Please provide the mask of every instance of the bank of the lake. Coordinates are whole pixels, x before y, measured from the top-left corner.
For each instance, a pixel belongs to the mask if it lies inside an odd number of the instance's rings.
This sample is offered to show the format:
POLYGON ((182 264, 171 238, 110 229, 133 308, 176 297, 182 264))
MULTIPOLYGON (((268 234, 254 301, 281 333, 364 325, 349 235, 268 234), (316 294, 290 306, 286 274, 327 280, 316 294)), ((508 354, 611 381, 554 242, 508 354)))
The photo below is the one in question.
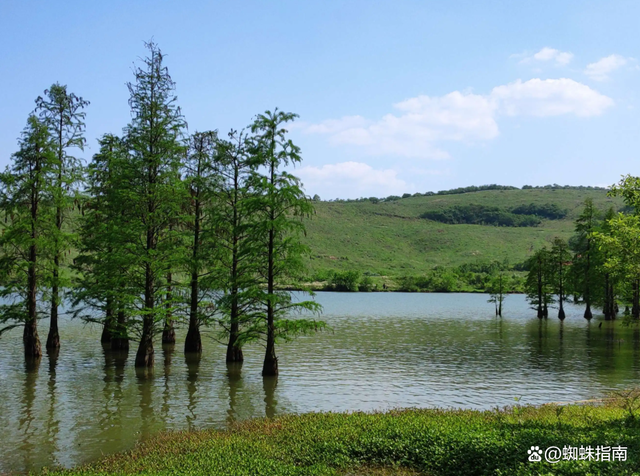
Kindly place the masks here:
POLYGON ((631 475, 640 473, 640 422, 623 408, 629 400, 619 398, 596 405, 527 406, 488 411, 427 409, 400 410, 383 413, 316 413, 257 419, 236 423, 226 430, 165 432, 128 452, 112 455, 92 464, 54 474, 77 475, 122 474, 223 475, 341 475, 382 474, 473 475, 533 475, 543 474, 566 475, 631 475), (605 447, 597 453, 609 454, 613 461, 561 459, 558 463, 546 463, 544 453, 541 462, 529 462, 529 451, 533 445, 542 448, 555 447, 594 448, 605 447))

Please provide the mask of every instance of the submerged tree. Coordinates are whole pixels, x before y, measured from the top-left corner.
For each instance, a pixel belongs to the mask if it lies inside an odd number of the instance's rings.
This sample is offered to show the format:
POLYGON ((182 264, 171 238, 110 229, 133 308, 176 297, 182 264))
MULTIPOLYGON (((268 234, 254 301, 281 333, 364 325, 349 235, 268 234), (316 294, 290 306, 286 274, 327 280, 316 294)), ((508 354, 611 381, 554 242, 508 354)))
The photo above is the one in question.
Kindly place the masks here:
POLYGON ((211 249, 211 234, 207 235, 202 226, 212 209, 210 204, 214 178, 213 173, 212 160, 215 150, 217 134, 212 131, 193 134, 190 139, 186 162, 184 166, 185 174, 185 184, 189 192, 185 223, 187 234, 186 241, 191 242, 187 248, 186 267, 190 275, 189 316, 188 330, 184 348, 184 353, 200 353, 202 349, 202 342, 200 332, 200 326, 205 320, 201 305, 201 296, 203 292, 201 285, 202 278, 211 274, 205 266, 212 261, 207 259, 211 249))
POLYGON ((279 168, 290 164, 295 165, 301 161, 300 149, 285 137, 287 132, 283 126, 296 118, 295 114, 281 112, 276 109, 257 116, 250 129, 254 135, 251 151, 258 165, 264 168, 266 176, 254 171, 252 180, 256 193, 248 207, 254 215, 253 227, 255 242, 253 254, 260 280, 265 284, 264 288, 255 287, 253 291, 262 308, 262 318, 256 320, 246 336, 265 336, 266 349, 262 372, 262 376, 274 376, 278 374, 278 361, 275 348, 277 338, 289 339, 297 334, 322 328, 324 323, 306 319, 286 319, 287 314, 300 310, 319 311, 320 306, 312 301, 294 302, 290 293, 277 290, 277 286, 298 278, 303 268, 302 255, 308 251, 299 238, 304 231, 302 218, 311 214, 314 208, 302 191, 300 182, 297 178, 279 168))
POLYGON ((256 211, 249 206, 256 194, 249 183, 254 167, 249 151, 251 145, 250 139, 245 132, 230 131, 228 140, 218 140, 215 158, 215 170, 220 179, 212 214, 214 223, 217 249, 215 265, 219 271, 216 280, 224 294, 218 301, 221 318, 219 322, 223 328, 223 336, 227 338, 226 362, 243 362, 242 345, 252 338, 241 332, 257 318, 257 297, 259 293, 256 287, 256 252, 253 222, 256 211))
POLYGON ((489 283, 488 289, 490 296, 489 303, 494 303, 496 315, 502 317, 503 303, 507 296, 507 290, 509 286, 509 279, 500 271, 498 275, 493 277, 489 283))
MULTIPOLYGON (((616 299, 617 295, 619 275, 611 265, 608 265, 614 257, 614 250, 608 246, 600 246, 601 260, 598 269, 603 276, 602 283, 602 292, 603 296, 602 303, 605 320, 614 320, 618 311, 616 299)), ((611 227, 611 223, 617 215, 611 206, 607 211, 597 233, 600 238, 604 236, 610 236, 612 231, 611 227)))
POLYGON ((550 252, 545 247, 536 252, 529 258, 528 263, 529 271, 526 278, 525 285, 525 291, 532 308, 536 310, 538 318, 548 318, 548 307, 554 302, 552 294, 551 283, 552 281, 551 276, 552 272, 550 264, 550 252))
POLYGON ((601 276, 598 272, 598 263, 600 259, 599 251, 593 242, 593 235, 600 223, 599 217, 600 213, 595 207, 591 198, 587 198, 584 203, 584 209, 575 222, 575 234, 570 243, 574 254, 571 269, 573 277, 573 289, 575 296, 585 304, 584 318, 591 319, 593 316, 591 307, 598 299, 598 291, 600 286, 601 276))
POLYGON ((568 273, 571 257, 568 245, 566 241, 557 237, 552 241, 552 247, 549 254, 549 264, 551 267, 551 281, 553 290, 557 296, 558 306, 559 310, 558 317, 561 321, 565 319, 565 315, 563 303, 567 298, 567 285, 568 273))
POLYGON ((126 301, 129 294, 126 290, 129 285, 129 260, 126 251, 128 241, 135 238, 126 234, 131 232, 122 221, 126 220, 128 203, 123 193, 130 178, 127 174, 127 162, 128 158, 126 145, 122 139, 107 133, 100 141, 100 150, 93 158, 87 169, 87 191, 89 195, 83 204, 79 232, 80 238, 77 245, 79 254, 74 261, 77 272, 74 294, 75 314, 86 320, 103 323, 102 344, 109 344, 113 350, 127 350, 129 345, 126 322, 130 302, 126 301), (103 317, 95 318, 91 313, 83 315, 85 307, 101 310, 103 317))
POLYGON ((151 367, 154 361, 153 337, 158 323, 163 322, 170 308, 160 305, 166 294, 168 272, 179 262, 179 251, 175 246, 176 230, 169 227, 180 214, 183 198, 180 168, 185 149, 182 140, 185 123, 174 94, 175 85, 163 63, 163 55, 155 43, 146 43, 150 55, 144 59, 144 68, 135 68, 135 83, 129 83, 130 98, 129 102, 133 116, 131 124, 125 129, 130 156, 129 167, 132 172, 132 179, 125 190, 129 210, 126 224, 137 238, 129 244, 127 251, 131 263, 137 270, 133 280, 136 296, 143 295, 137 314, 142 322, 141 336, 135 363, 136 367, 151 367))
POLYGON ((0 259, 0 275, 1 281, 0 296, 12 299, 11 303, 0 306, 0 323, 14 322, 10 326, 3 328, 0 332, 24 323, 23 341, 25 356, 39 358, 43 354, 37 330, 38 307, 37 303, 38 295, 47 276, 46 263, 55 247, 51 237, 55 235, 55 218, 52 213, 56 192, 54 187, 57 167, 56 150, 46 123, 31 114, 20 142, 20 150, 13 155, 13 163, 0 175, 1 197, 0 206, 4 216, 5 224, 0 241, 2 252, 0 259))
POLYGON ((68 92, 66 87, 55 82, 45 93, 45 97, 38 97, 36 101, 36 112, 47 127, 54 143, 57 160, 53 204, 56 211, 56 230, 52 235, 54 250, 52 263, 50 327, 46 345, 47 349, 59 349, 60 343, 58 328, 58 311, 60 300, 60 289, 69 286, 69 279, 62 279, 61 274, 62 261, 65 253, 70 246, 71 234, 64 229, 65 218, 72 206, 74 197, 74 188, 82 178, 82 166, 80 160, 70 154, 71 149, 83 149, 86 141, 84 137, 85 126, 84 121, 86 113, 82 110, 90 103, 82 98, 68 92))

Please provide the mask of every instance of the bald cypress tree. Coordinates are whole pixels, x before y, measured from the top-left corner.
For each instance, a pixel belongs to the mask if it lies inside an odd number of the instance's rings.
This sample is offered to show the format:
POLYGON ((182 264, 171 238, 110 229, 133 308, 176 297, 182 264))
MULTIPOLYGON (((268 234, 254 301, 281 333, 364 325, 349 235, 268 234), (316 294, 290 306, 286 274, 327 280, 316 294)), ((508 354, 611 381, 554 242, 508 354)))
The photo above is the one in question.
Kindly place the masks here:
POLYGON ((125 194, 128 205, 127 218, 128 233, 138 238, 128 244, 125 251, 136 271, 132 276, 133 288, 138 291, 132 297, 143 296, 136 316, 140 324, 140 340, 135 363, 136 367, 151 367, 154 361, 153 337, 159 324, 164 322, 172 307, 162 305, 167 293, 168 282, 167 276, 179 261, 179 250, 175 247, 177 230, 172 225, 181 213, 181 206, 184 202, 184 189, 180 177, 181 162, 185 153, 183 134, 186 124, 176 103, 175 86, 163 61, 164 57, 157 45, 152 42, 146 44, 150 54, 143 60, 143 66, 135 69, 135 83, 128 83, 132 121, 125 130, 130 157, 128 163, 131 179, 127 185, 125 194))
POLYGON ((42 353, 37 327, 37 320, 42 311, 38 307, 38 299, 48 276, 46 264, 55 248, 52 238, 55 234, 55 219, 52 205, 56 197, 55 181, 58 164, 55 147, 46 123, 31 114, 20 142, 20 150, 13 155, 11 164, 4 173, 0 174, 0 206, 5 224, 0 240, 1 255, 0 260, 0 296, 11 299, 11 303, 0 306, 0 323, 12 323, 0 330, 0 333, 24 323, 23 339, 25 356, 39 359, 42 353))
POLYGON ((294 120, 297 115, 276 110, 257 116, 251 127, 252 137, 251 151, 257 164, 261 166, 265 174, 254 171, 252 187, 257 191, 250 204, 253 216, 254 248, 254 257, 257 266, 256 275, 263 286, 254 290, 262 311, 256 318, 251 330, 264 338, 266 347, 262 376, 278 376, 278 362, 275 345, 278 339, 289 339, 297 334, 304 333, 324 327, 324 323, 308 319, 290 319, 293 313, 304 310, 319 312, 321 307, 313 301, 294 302, 290 293, 278 289, 279 285, 296 280, 303 269, 302 256, 309 251, 300 239, 305 230, 302 218, 311 214, 313 210, 311 202, 303 193, 299 179, 283 170, 282 166, 295 165, 301 161, 300 149, 287 138, 286 123, 294 120))
POLYGON ((126 225, 128 203, 123 193, 129 178, 127 174, 127 150, 125 142, 117 136, 106 134, 100 140, 100 150, 93 158, 87 169, 87 188, 88 196, 83 204, 79 230, 80 238, 77 245, 79 253, 75 260, 75 267, 78 272, 73 293, 74 299, 75 314, 83 319, 104 324, 101 343, 109 344, 113 350, 128 350, 128 339, 126 318, 131 306, 126 290, 130 285, 130 268, 127 253, 122 251, 136 238, 130 234, 130 229, 126 225), (86 312, 87 308, 91 310, 98 310, 103 314, 97 318, 92 312, 86 312))
POLYGON ((54 251, 52 260, 50 326, 46 345, 47 349, 59 349, 60 343, 58 328, 58 311, 60 300, 60 288, 68 287, 70 281, 61 276, 61 269, 66 251, 70 248, 71 233, 64 229, 64 223, 73 204, 75 188, 82 178, 82 165, 79 159, 70 154, 75 149, 83 150, 86 141, 84 136, 85 126, 84 122, 85 114, 83 110, 90 102, 67 91, 67 86, 54 83, 45 93, 44 97, 38 97, 36 101, 36 112, 48 129, 54 145, 57 160, 56 165, 56 175, 54 179, 54 194, 53 205, 56 211, 56 229, 53 235, 54 251))

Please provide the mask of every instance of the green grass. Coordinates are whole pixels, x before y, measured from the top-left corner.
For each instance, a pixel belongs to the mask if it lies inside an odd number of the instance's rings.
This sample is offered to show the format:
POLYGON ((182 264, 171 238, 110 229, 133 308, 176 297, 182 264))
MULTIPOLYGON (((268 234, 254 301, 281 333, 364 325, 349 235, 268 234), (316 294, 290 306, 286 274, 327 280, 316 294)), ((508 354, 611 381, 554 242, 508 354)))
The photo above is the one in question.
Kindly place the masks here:
POLYGON ((258 419, 235 424, 227 431, 171 432, 164 433, 126 453, 109 456, 93 464, 53 474, 80 475, 117 474, 177 475, 335 475, 357 474, 496 475, 623 475, 640 474, 640 424, 621 404, 629 399, 613 401, 602 405, 529 406, 490 411, 450 410, 435 409, 390 411, 386 413, 356 413, 348 414, 326 413, 282 416, 274 419, 258 419), (627 446, 627 462, 561 461, 557 464, 527 462, 530 446, 548 447, 574 446, 627 446))
POLYGON ((582 210, 585 198, 592 197, 596 206, 604 210, 613 205, 617 209, 622 206, 622 200, 609 198, 604 190, 550 189, 530 189, 525 190, 485 191, 461 194, 412 197, 390 202, 316 202, 316 216, 306 222, 307 230, 306 244, 311 248, 310 268, 312 272, 325 269, 352 270, 395 276, 420 274, 437 265, 448 267, 470 263, 508 260, 512 264, 521 263, 535 250, 550 242, 555 237, 569 238, 573 234, 574 221, 582 210), (473 204, 509 208, 520 205, 554 203, 570 212, 563 220, 544 220, 540 226, 519 228, 476 225, 451 225, 420 218, 423 213, 456 205, 473 204))

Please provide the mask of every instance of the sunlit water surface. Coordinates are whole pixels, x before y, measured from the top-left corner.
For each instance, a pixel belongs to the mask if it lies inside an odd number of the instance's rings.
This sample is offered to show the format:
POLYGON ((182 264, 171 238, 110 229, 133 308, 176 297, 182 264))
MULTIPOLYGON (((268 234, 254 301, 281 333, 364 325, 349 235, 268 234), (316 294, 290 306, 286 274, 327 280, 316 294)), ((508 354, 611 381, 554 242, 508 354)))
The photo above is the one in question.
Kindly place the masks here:
MULTIPOLYGON (((582 316, 583 308, 567 305, 567 320, 562 324, 553 316, 540 322, 520 294, 507 297, 503 318, 496 318, 485 294, 319 293, 315 298, 324 308, 323 318, 331 329, 278 346, 280 373, 278 380, 260 377, 263 348, 257 345, 246 348, 243 368, 226 368, 224 348, 205 333, 203 354, 200 362, 186 360, 182 352, 184 329, 178 331, 178 344, 172 349, 156 344, 156 364, 152 378, 139 378, 133 366, 136 344, 127 357, 104 351, 99 342, 101 327, 63 318, 60 327, 62 348, 57 360, 45 355, 36 367, 25 365, 19 328, 0 337, 0 471, 24 471, 57 464, 67 467, 94 460, 101 455, 123 450, 164 429, 224 428, 228 421, 281 414, 326 411, 383 410, 398 407, 457 407, 483 409, 514 404, 514 397, 531 404, 577 400, 600 396, 612 389, 636 386, 639 378, 640 332, 637 326, 625 327, 621 321, 603 322, 599 316, 589 323, 582 316)), ((46 342, 46 321, 39 324, 41 341, 46 342)))

